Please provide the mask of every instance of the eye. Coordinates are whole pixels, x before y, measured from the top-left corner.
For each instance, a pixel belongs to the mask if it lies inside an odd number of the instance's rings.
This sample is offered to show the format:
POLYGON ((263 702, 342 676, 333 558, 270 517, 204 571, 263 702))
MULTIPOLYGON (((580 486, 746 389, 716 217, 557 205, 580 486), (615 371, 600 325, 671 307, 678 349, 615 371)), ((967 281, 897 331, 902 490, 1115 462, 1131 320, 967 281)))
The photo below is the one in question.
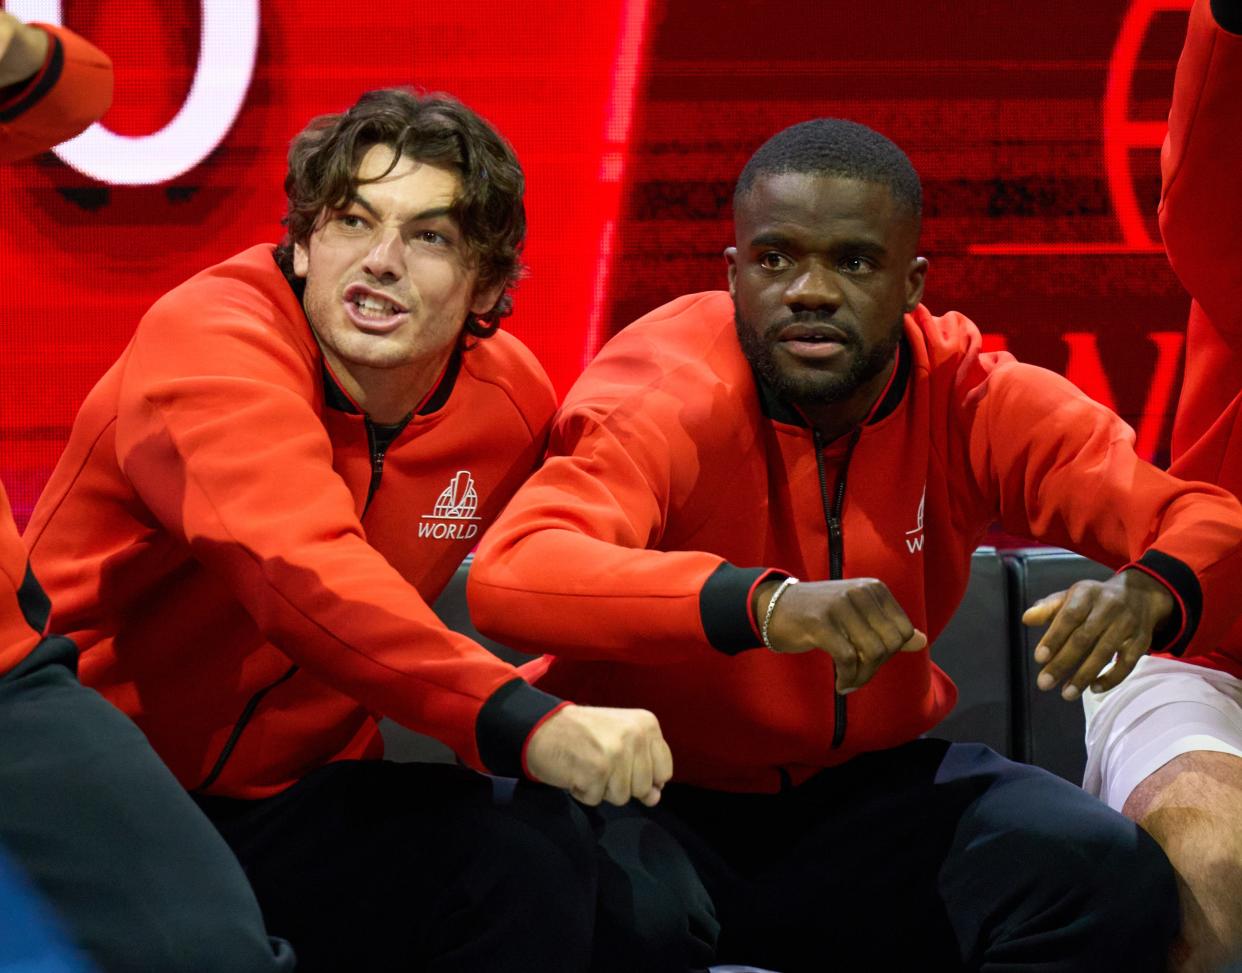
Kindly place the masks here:
POLYGON ((435 246, 447 246, 451 245, 451 240, 443 234, 433 230, 426 229, 417 231, 414 235, 414 239, 427 244, 435 246))
POLYGON ((766 270, 773 271, 778 271, 786 269, 791 265, 791 261, 785 255, 775 251, 768 251, 759 255, 757 262, 759 266, 766 270))
POLYGON ((344 229, 351 230, 367 229, 368 224, 365 218, 358 214, 346 212, 336 215, 335 222, 344 229))
POLYGON ((865 257, 856 255, 846 257, 840 261, 840 268, 847 273, 856 275, 869 273, 875 269, 875 266, 871 260, 865 257))

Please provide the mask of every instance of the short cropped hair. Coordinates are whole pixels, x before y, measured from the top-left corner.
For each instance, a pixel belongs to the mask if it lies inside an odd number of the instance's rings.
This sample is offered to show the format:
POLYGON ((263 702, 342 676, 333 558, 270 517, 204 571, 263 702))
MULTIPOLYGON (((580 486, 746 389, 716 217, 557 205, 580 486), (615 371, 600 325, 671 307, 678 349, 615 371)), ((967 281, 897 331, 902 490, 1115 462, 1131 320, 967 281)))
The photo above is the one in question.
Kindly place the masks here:
POLYGON ((521 255, 526 229, 523 171, 511 147, 488 122, 453 97, 442 93, 428 94, 400 87, 367 91, 349 111, 314 117, 291 142, 285 186, 288 207, 282 222, 287 231, 276 255, 283 270, 291 272, 293 245, 306 245, 324 211, 345 205, 360 184, 355 174, 365 152, 375 145, 386 145, 395 151, 390 169, 403 157, 456 170, 462 187, 452 211, 471 255, 477 263, 479 290, 505 284, 497 303, 483 315, 468 315, 466 334, 485 339, 497 330, 500 319, 512 312, 512 290, 523 273, 521 255))
POLYGON ((851 178, 886 185, 895 200, 908 206, 917 224, 922 218, 922 191, 919 177, 908 157, 893 141, 864 125, 839 118, 819 118, 793 125, 771 137, 753 154, 740 173, 734 192, 735 205, 751 189, 758 176, 785 173, 803 173, 851 178))

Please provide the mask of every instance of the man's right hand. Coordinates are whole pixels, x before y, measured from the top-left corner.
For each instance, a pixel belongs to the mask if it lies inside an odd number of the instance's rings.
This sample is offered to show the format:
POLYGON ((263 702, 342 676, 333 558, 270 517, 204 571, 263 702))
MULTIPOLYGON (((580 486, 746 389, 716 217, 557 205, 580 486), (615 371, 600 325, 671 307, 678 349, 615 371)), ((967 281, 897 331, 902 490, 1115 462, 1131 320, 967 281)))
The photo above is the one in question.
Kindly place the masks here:
POLYGON ((46 57, 49 40, 48 34, 41 29, 24 24, 13 15, 0 10, 0 88, 27 81, 39 71, 46 57))
POLYGON ((623 805, 633 798, 653 807, 659 800, 662 786, 673 776, 672 754, 663 737, 656 716, 645 710, 570 705, 557 712, 539 727, 527 743, 526 766, 531 776, 538 781, 567 790, 580 802, 594 807, 604 800, 615 805, 623 805))
MULTIPOLYGON (((851 692, 867 683, 883 663, 896 652, 918 652, 927 646, 926 636, 914 627, 885 585, 876 578, 851 579, 796 583, 788 586, 777 602, 768 625, 769 642, 774 651, 793 654, 819 649, 833 657, 836 669, 836 688, 838 692, 851 692)), ((780 582, 778 578, 761 584, 756 591, 754 613, 757 619, 763 619, 770 600, 780 582)))

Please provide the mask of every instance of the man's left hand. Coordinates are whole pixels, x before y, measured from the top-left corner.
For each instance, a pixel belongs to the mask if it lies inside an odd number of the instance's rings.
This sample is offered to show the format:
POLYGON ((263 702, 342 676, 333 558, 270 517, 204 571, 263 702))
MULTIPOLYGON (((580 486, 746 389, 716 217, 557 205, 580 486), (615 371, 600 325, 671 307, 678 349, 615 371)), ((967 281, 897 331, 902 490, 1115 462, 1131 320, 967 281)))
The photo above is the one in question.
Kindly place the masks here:
POLYGON ((24 24, 13 15, 0 9, 0 88, 25 82, 39 71, 46 56, 49 40, 48 33, 38 28, 24 24))
POLYGON ((1036 679, 1040 690, 1047 690, 1068 679, 1061 692, 1064 699, 1075 700, 1089 684, 1094 691, 1103 692, 1119 684, 1150 648, 1156 628, 1173 613, 1175 602, 1167 587, 1138 569, 1128 569, 1103 582, 1083 581, 1034 603, 1022 616, 1023 624, 1034 627, 1052 622, 1034 651, 1035 662, 1044 666, 1036 679), (1101 675, 1102 670, 1116 657, 1111 667, 1101 675))

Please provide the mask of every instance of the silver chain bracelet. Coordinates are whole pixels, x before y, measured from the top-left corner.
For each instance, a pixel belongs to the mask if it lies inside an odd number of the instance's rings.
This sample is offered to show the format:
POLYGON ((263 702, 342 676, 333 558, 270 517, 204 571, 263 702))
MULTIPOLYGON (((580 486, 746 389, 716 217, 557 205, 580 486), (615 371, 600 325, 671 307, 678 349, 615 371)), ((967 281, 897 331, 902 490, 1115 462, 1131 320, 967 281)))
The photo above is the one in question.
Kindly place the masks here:
POLYGON ((762 641, 765 647, 772 651, 776 651, 769 640, 768 628, 777 602, 789 587, 799 582, 798 578, 790 576, 782 580, 769 601, 760 626, 760 633, 762 641))

